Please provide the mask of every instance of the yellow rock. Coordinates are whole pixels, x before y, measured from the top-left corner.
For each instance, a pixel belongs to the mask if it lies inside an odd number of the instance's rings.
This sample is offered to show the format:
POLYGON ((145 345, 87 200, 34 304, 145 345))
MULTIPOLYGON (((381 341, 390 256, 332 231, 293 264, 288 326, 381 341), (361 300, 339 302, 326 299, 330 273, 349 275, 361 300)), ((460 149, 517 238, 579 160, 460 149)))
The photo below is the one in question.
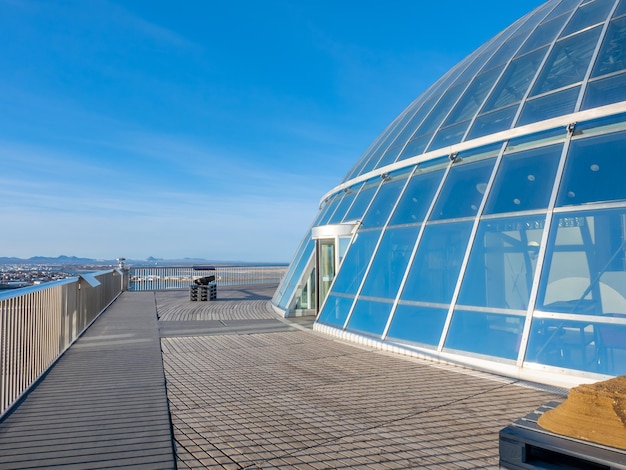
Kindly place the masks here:
POLYGON ((581 385, 570 390, 568 397, 564 402, 552 410, 545 413, 539 418, 538 423, 541 427, 554 433, 622 449, 626 449, 626 375, 605 381, 587 385, 581 385))

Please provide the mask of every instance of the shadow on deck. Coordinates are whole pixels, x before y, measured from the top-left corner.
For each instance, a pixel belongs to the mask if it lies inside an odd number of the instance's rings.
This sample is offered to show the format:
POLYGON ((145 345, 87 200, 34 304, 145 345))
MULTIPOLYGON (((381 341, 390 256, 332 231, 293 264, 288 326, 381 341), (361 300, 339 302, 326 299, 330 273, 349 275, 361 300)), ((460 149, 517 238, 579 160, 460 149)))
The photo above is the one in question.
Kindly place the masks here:
POLYGON ((238 288, 219 288, 216 302, 190 302, 188 292, 124 293, 65 355, 0 426, 0 469, 60 467, 67 468, 239 468, 498 468, 498 430, 547 401, 564 398, 560 394, 523 385, 513 380, 396 356, 339 342, 310 330, 312 319, 285 320, 277 317, 268 302, 277 286, 253 286, 238 288))

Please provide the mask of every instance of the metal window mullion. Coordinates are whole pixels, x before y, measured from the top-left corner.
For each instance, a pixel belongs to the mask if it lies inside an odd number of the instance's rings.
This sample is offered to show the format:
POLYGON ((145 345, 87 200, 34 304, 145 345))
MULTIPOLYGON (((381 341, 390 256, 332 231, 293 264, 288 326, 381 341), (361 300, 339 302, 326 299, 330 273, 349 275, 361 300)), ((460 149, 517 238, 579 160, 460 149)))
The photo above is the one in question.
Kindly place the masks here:
POLYGON ((406 267, 395 298, 385 327, 381 336, 383 340, 387 337, 389 329, 395 315, 399 302, 407 281, 409 274, 417 253, 424 232, 428 224, 427 223, 434 209, 437 200, 440 195, 449 173, 452 167, 452 161, 446 168, 438 187, 433 196, 429 207, 420 225, 420 229, 406 267))
POLYGON ((539 66, 524 95, 521 100, 512 122, 512 128, 516 127, 525 104, 529 97, 531 92, 543 70, 552 51, 559 40, 562 33, 565 29, 580 6, 581 0, 577 6, 573 8, 568 18, 564 23, 553 41, 548 47, 543 59, 539 66))
POLYGON ((605 20, 594 51, 590 60, 587 70, 583 79, 581 87, 574 110, 575 112, 579 110, 582 105, 583 98, 586 91, 587 85, 599 54, 600 49, 603 44, 612 17, 620 1, 619 0, 615 0, 614 4, 605 20))
POLYGON ((527 312, 519 348, 517 362, 518 367, 522 366, 525 358, 533 315, 536 306, 537 296, 547 248, 557 197, 564 171, 567 155, 571 142, 572 132, 569 132, 564 144, 559 164, 556 174, 552 192, 548 205, 545 222, 535 268, 535 272, 530 295, 527 312))
POLYGON ((489 179, 487 186, 473 223, 463 260, 461 264, 454 291, 448 308, 448 312, 437 349, 438 353, 442 351, 450 326, 456 302, 458 298, 471 252, 473 247, 481 218, 485 206, 505 151, 507 142, 503 142, 489 179))

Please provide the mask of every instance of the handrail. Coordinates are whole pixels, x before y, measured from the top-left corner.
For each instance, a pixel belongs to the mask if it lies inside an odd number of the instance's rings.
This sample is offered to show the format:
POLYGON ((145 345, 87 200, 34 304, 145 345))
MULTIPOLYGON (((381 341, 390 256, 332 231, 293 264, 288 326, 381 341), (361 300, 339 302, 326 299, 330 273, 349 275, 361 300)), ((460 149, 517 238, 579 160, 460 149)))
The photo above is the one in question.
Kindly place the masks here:
POLYGON ((187 289, 194 280, 206 276, 214 275, 218 287, 223 286, 255 285, 262 284, 279 284, 289 265, 229 265, 193 266, 134 266, 129 268, 129 291, 145 291, 178 290, 187 289))
POLYGON ((18 402, 37 381, 79 337, 100 314, 120 295, 126 284, 126 273, 117 269, 113 269, 65 279, 40 285, 16 289, 0 294, 0 419, 8 413, 13 405, 18 402))

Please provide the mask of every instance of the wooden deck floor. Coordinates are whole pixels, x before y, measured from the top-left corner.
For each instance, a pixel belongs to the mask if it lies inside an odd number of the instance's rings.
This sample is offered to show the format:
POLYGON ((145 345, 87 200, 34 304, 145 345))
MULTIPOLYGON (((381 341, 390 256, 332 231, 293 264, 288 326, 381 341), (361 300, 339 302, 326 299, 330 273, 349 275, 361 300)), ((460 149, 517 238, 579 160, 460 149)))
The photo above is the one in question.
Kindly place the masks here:
POLYGON ((187 292, 125 293, 88 331, 7 419, 0 424, 0 469, 53 467, 66 468, 300 468, 498 468, 498 430, 548 401, 564 399, 562 394, 499 377, 413 360, 339 342, 308 329, 310 321, 291 323, 277 318, 268 303, 276 286, 220 289, 217 302, 190 302, 187 292))

